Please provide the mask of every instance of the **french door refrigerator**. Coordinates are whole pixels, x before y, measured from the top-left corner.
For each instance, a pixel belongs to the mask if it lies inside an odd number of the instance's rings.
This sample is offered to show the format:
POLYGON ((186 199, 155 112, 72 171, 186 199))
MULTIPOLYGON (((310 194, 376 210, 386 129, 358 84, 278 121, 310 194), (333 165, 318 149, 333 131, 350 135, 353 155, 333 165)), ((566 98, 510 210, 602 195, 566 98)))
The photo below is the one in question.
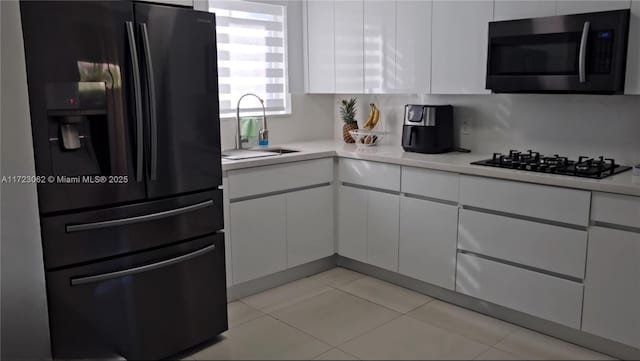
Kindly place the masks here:
POLYGON ((124 1, 23 2, 21 6, 32 128, 38 178, 38 193, 53 354, 55 358, 94 358, 119 356, 131 359, 162 359, 211 339, 227 329, 222 201, 215 19, 214 14, 183 8, 124 1))

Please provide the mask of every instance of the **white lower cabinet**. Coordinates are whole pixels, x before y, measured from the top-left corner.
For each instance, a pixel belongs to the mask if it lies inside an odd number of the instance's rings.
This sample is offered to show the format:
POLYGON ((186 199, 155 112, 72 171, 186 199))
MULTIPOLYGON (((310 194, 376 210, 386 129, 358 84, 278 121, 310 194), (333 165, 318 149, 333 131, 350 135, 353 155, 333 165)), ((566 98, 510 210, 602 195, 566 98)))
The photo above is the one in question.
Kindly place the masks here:
POLYGON ((408 197, 402 197, 400 201, 399 273, 429 283, 453 290, 455 286, 456 256, 456 243, 458 212, 457 206, 450 205, 408 197))
POLYGON ((467 251, 514 263, 569 276, 579 279, 584 279, 585 266, 587 247, 587 231, 568 228, 470 210, 460 209, 458 236, 458 248, 467 251))
POLYGON ((334 251, 333 220, 333 188, 330 184, 322 187, 286 193, 286 229, 287 251, 287 266, 292 267, 332 255, 334 251))
POLYGON ((635 347, 640 348, 640 233, 636 233, 593 226, 590 230, 585 286, 582 330, 589 333, 613 340, 635 347))
POLYGON ((393 271, 398 271, 398 240, 399 196, 392 194, 346 186, 340 186, 338 194, 339 200, 338 222, 339 254, 343 256, 393 271))
POLYGON ((459 252, 457 259, 456 291, 474 297, 535 316, 574 328, 579 329, 581 319, 583 292, 584 286, 580 283, 548 275, 459 252))
POLYGON ((286 199, 284 194, 276 195, 231 203, 230 208, 232 243, 232 257, 233 265, 232 269, 233 283, 237 284, 280 271, 285 269, 287 265, 286 258, 287 254, 286 245, 286 199))
POLYGON ((338 192, 338 236, 339 242, 338 251, 340 255, 363 262, 367 262, 367 216, 368 190, 344 186, 340 185, 338 192))
POLYGON ((368 191, 368 202, 366 210, 367 218, 367 262, 373 265, 393 271, 398 272, 398 250, 399 204, 399 195, 373 191, 368 191))

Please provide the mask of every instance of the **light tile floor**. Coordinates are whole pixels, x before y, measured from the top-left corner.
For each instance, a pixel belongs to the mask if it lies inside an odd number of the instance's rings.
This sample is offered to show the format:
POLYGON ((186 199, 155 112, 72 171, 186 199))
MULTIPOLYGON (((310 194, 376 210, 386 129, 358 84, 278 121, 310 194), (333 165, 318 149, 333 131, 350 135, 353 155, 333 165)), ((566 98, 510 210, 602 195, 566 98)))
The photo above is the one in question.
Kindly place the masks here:
POLYGON ((210 360, 214 359, 235 360, 287 359, 306 360, 360 360, 463 359, 494 360, 524 359, 529 360, 571 360, 612 359, 605 355, 462 308, 429 297, 343 268, 335 268, 328 271, 251 296, 229 304, 229 329, 215 342, 185 358, 191 360, 210 360))

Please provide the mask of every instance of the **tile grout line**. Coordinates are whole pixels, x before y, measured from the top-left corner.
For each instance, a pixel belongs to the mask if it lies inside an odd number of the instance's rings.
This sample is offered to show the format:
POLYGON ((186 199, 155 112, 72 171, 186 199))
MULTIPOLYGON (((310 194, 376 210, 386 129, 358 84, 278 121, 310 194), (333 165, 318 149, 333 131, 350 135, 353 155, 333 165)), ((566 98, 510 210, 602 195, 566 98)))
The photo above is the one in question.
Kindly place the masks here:
MULTIPOLYGON (((364 336, 404 316, 408 317, 412 320, 437 328, 445 332, 488 347, 474 357, 477 358, 489 350, 494 349, 519 358, 527 358, 519 353, 497 346, 509 337, 521 331, 521 329, 528 330, 528 329, 506 322, 516 327, 492 345, 461 334, 455 331, 444 328, 430 322, 426 321, 410 316, 409 313, 427 305, 438 298, 428 296, 429 300, 413 308, 406 312, 401 312, 361 296, 352 293, 341 288, 368 277, 378 281, 378 278, 362 274, 361 277, 336 285, 331 284, 315 279, 311 280, 325 287, 325 290, 316 294, 310 295, 291 304, 277 309, 270 312, 266 312, 260 309, 248 304, 241 299, 235 301, 261 313, 261 315, 249 320, 239 323, 233 327, 236 328, 250 322, 255 321, 265 316, 269 316, 273 319, 282 323, 308 336, 324 345, 329 345, 329 349, 312 357, 316 357, 332 350, 337 349, 349 355, 356 357, 356 356, 343 350, 341 347, 350 342, 356 339, 364 336), (273 313, 280 311, 298 304, 304 301, 308 301, 318 296, 322 295, 331 290, 354 297, 371 304, 378 306, 396 313, 396 316, 385 322, 348 339, 336 345, 327 342, 277 317, 273 313)), ((555 339, 558 338, 542 334, 534 330, 530 331, 555 339)), ((404 290, 412 291, 401 286, 393 285, 404 290)), ((311 279, 313 275, 302 279, 311 279)), ((449 304, 448 302, 440 300, 442 302, 449 304)), ((575 345, 581 348, 583 346, 575 345)), ((584 350, 593 351, 588 349, 584 350)), ((387 281, 379 280, 383 282, 387 281)), ((567 342, 562 340, 557 340, 567 342)))
MULTIPOLYGON (((241 303, 247 307, 252 308, 251 309, 260 313, 257 317, 249 319, 234 325, 233 328, 235 328, 246 323, 253 321, 264 316, 268 314, 252 306, 245 303, 240 300, 236 300, 231 303, 236 302, 241 303)), ((229 324, 227 332, 228 331, 232 329, 232 328, 229 324)), ((228 302, 227 307, 227 309, 229 304, 228 302)))
POLYGON ((330 289, 325 290, 313 295, 298 300, 293 303, 275 309, 270 311, 266 311, 257 307, 253 306, 248 303, 243 301, 244 300, 251 297, 267 292, 271 291, 277 288, 284 287, 293 283, 299 282, 305 280, 309 280, 318 284, 325 287, 332 288, 332 286, 328 285, 323 282, 316 280, 310 278, 316 275, 311 275, 313 276, 308 276, 268 289, 262 291, 236 300, 234 301, 239 301, 250 307, 259 311, 265 314, 270 314, 277 311, 304 301, 321 294, 326 292, 330 289))
MULTIPOLYGON (((327 285, 330 289, 324 291, 301 300, 290 305, 285 306, 273 311, 269 312, 260 311, 273 318, 320 341, 325 344, 328 344, 326 341, 322 340, 295 326, 283 320, 276 317, 273 313, 295 305, 321 295, 331 290, 332 289, 338 292, 352 296, 377 306, 382 307, 398 314, 397 316, 373 328, 355 336, 337 345, 329 344, 331 347, 337 348, 357 338, 365 335, 370 332, 404 316, 408 317, 413 320, 439 329, 443 331, 483 345, 489 347, 493 346, 460 334, 451 330, 446 329, 428 322, 417 319, 408 315, 408 313, 433 301, 435 298, 428 296, 432 299, 405 313, 397 311, 388 307, 341 289, 337 286, 327 285)), ((342 286, 346 285, 367 277, 376 278, 365 275, 364 276, 341 285, 342 286)), ((324 282, 315 280, 320 283, 325 284, 324 282)), ((398 286, 399 287, 405 289, 404 287, 398 286)))
POLYGON ((275 320, 284 324, 306 335, 323 344, 330 346, 330 348, 320 354, 313 356, 316 357, 332 349, 337 347, 311 334, 306 331, 299 328, 294 325, 291 324, 284 320, 278 318, 274 315, 268 314, 267 315, 275 320))
MULTIPOLYGON (((498 340, 492 347, 494 347, 506 339, 514 334, 519 331, 520 326, 510 323, 508 324, 515 326, 513 331, 510 332, 506 335, 498 340)), ((502 321, 505 322, 507 321, 502 321)), ((502 351, 504 351, 503 349, 502 351)))
MULTIPOLYGON (((434 299, 429 296, 425 296, 430 298, 432 298, 431 299, 413 308, 412 308, 408 311, 400 311, 392 308, 388 306, 369 299, 359 295, 353 293, 348 290, 340 289, 341 288, 336 288, 336 290, 341 291, 348 294, 369 302, 374 304, 404 315, 408 314, 407 313, 412 311, 425 305, 433 300, 434 299)), ((417 293, 421 296, 422 294, 417 293)))
POLYGON ((346 354, 349 356, 350 356, 357 360, 361 360, 361 359, 354 355, 341 349, 337 346, 333 346, 331 349, 315 357, 317 357, 324 354, 332 351, 333 350, 337 350, 346 354))
MULTIPOLYGON (((306 331, 299 328, 281 319, 270 313, 266 313, 264 314, 273 318, 278 321, 283 323, 318 340, 324 344, 330 345, 333 348, 337 348, 341 345, 343 345, 348 342, 367 333, 403 316, 404 314, 383 306, 379 306, 396 313, 398 314, 391 319, 387 321, 382 324, 355 336, 337 345, 333 345, 311 334, 306 331)), ((334 290, 360 299, 377 306, 379 305, 375 303, 361 297, 346 292, 334 287, 330 287, 334 290)), ((312 296, 304 300, 309 300, 313 298, 331 290, 327 290, 317 295, 312 296)), ((281 310, 285 308, 290 307, 289 306, 281 308, 281 310)))
MULTIPOLYGON (((469 341, 470 341, 481 344, 482 345, 490 347, 495 347, 482 341, 474 339, 468 336, 464 335, 461 334, 457 332, 440 326, 427 321, 422 320, 411 316, 407 314, 406 315, 407 317, 411 319, 438 329, 447 333, 455 335, 463 338, 469 341)), ((510 335, 512 334, 511 332, 509 335, 505 336, 505 338, 510 335)), ((430 303, 431 301, 427 302, 430 303)), ((440 301, 443 302, 445 301, 440 301)))
MULTIPOLYGON (((289 323, 276 317, 273 313, 280 311, 321 295, 332 290, 355 297, 364 301, 399 314, 398 316, 357 336, 355 336, 336 346, 330 345, 335 348, 351 341, 356 338, 360 337, 403 316, 406 316, 413 320, 439 329, 446 332, 486 346, 490 348, 495 346, 508 337, 518 331, 517 327, 493 345, 489 345, 486 343, 469 337, 452 330, 447 329, 429 322, 418 319, 407 314, 430 303, 437 299, 429 296, 430 300, 406 312, 397 311, 391 308, 345 290, 339 288, 368 277, 378 280, 377 278, 362 274, 364 276, 344 283, 339 286, 335 286, 318 280, 313 280, 326 286, 328 289, 317 294, 307 297, 296 302, 269 312, 258 309, 257 310, 269 316, 321 341, 326 344, 328 343, 289 323)), ((393 285, 407 291, 416 292, 400 286, 393 285)), ((498 349, 501 351, 507 352, 506 350, 498 349)), ((256 309, 255 307, 248 305, 250 307, 256 309)), ((314 276, 310 276, 305 278, 309 278, 314 276)), ((387 281, 379 280, 383 282, 387 281)), ((449 303, 439 300, 442 302, 449 303)), ((486 348, 483 352, 487 350, 486 348)))
POLYGON ((425 306, 435 300, 437 300, 436 299, 430 296, 426 296, 429 297, 429 300, 420 305, 416 307, 411 309, 404 314, 408 316, 409 313, 414 311, 421 307, 425 306))
POLYGON ((285 305, 272 310, 267 312, 268 311, 259 310, 262 312, 266 314, 272 315, 272 314, 293 306, 294 306, 305 301, 307 301, 313 298, 321 295, 331 290, 331 288, 328 288, 324 290, 315 294, 298 300, 290 304, 285 305))
POLYGON ((350 338, 336 346, 334 347, 340 348, 338 347, 343 346, 346 344, 375 330, 392 322, 406 315, 399 313, 397 316, 389 320, 362 333, 350 338))

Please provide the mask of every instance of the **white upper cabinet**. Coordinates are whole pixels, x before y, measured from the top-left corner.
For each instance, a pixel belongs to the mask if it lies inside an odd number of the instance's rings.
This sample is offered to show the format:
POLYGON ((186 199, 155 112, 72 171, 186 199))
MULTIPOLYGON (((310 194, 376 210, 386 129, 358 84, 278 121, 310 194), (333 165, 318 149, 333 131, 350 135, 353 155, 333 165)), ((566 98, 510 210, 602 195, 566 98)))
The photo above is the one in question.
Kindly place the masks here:
POLYGON ((556 0, 495 0, 494 19, 496 21, 510 20, 549 16, 554 16, 556 13, 556 0))
POLYGON ((306 71, 305 83, 306 91, 310 93, 335 93, 336 89, 334 41, 334 1, 311 0, 305 1, 306 7, 306 25, 304 28, 306 32, 306 43, 304 47, 306 71))
POLYGON ((625 9, 629 9, 631 5, 631 0, 559 0, 557 3, 557 15, 564 15, 582 13, 616 10, 625 9))
MULTIPOLYGON (((364 85, 364 57, 363 59, 364 47, 363 0, 340 0, 334 2, 335 40, 335 93, 363 93, 364 85)), ((310 17, 315 16, 312 12, 310 17)), ((325 49, 318 49, 321 51, 325 49)))
POLYGON ((396 1, 382 0, 384 1, 366 1, 364 4, 364 93, 389 93, 394 89, 395 77, 396 55, 396 1))
POLYGON ((426 94, 431 92, 431 22, 432 2, 424 0, 412 1, 396 1, 396 29, 395 76, 394 93, 417 94, 426 94))
POLYGON ((474 1, 447 1, 439 0, 433 2, 432 31, 432 94, 486 94, 490 92, 485 88, 488 30, 488 22, 493 20, 493 1, 482 0, 474 1))
POLYGON ((631 7, 630 26, 628 44, 628 52, 625 87, 625 94, 631 94, 640 95, 640 0, 633 0, 631 7))
POLYGON ((431 1, 416 0, 404 1, 387 0, 373 1, 334 1, 306 0, 305 46, 304 51, 306 71, 305 77, 306 91, 310 93, 368 93, 383 94, 398 93, 423 94, 431 92, 431 17, 432 5, 431 1))

